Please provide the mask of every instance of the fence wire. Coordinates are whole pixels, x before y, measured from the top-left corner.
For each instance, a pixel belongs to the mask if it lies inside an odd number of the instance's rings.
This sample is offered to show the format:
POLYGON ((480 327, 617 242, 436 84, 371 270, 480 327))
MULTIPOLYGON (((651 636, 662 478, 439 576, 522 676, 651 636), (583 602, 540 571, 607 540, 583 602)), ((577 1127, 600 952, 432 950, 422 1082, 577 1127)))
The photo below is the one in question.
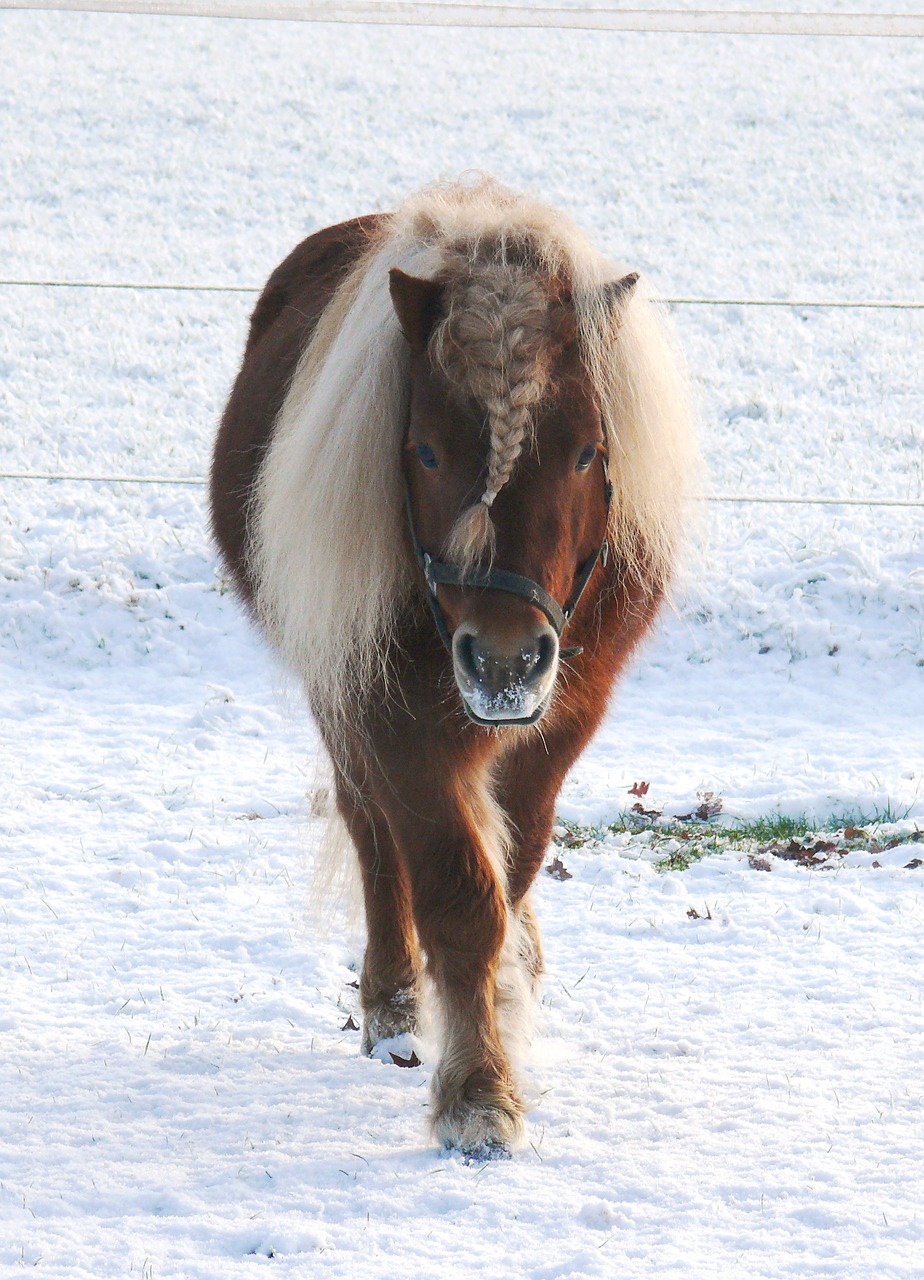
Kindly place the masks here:
MULTIPOLYGON (((924 500, 889 498, 881 499, 827 496, 790 497, 778 495, 716 494, 699 496, 696 500, 710 503, 785 505, 867 507, 924 508, 924 500)), ((158 486, 179 485, 204 488, 209 482, 205 477, 179 477, 42 472, 0 472, 0 480, 126 484, 158 486)))
POLYGON ((0 0, 0 10, 41 10, 316 23, 440 27, 573 29, 577 30, 742 35, 871 37, 914 38, 924 35, 924 14, 802 13, 779 11, 740 11, 532 7, 484 4, 416 3, 399 0, 348 0, 338 3, 327 0, 295 0, 291 3, 249 3, 245 0, 103 0, 0 0))
MULTIPOLYGON (((700 307, 752 307, 806 309, 924 310, 924 301, 910 300, 794 299, 743 298, 738 297, 710 298, 695 296, 660 297, 660 301, 670 305, 700 307)), ((82 281, 68 281, 37 279, 1 278, 0 287, 22 288, 197 293, 220 293, 255 297, 263 290, 255 286, 212 284, 182 284, 166 282, 82 281)))

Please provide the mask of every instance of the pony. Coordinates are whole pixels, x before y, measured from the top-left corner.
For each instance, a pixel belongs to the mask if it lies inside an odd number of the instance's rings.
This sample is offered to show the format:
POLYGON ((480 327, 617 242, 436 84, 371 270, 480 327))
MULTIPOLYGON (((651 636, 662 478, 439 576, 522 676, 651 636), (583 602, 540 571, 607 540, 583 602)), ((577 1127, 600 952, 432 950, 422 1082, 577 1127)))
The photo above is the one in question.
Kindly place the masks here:
POLYGON ((432 1077, 431 1124, 437 1142, 475 1159, 506 1155, 525 1137, 521 1061, 543 966, 540 934, 528 894, 550 844, 557 792, 605 713, 614 683, 659 610, 677 564, 698 457, 686 377, 668 321, 637 274, 615 267, 564 214, 485 177, 428 187, 391 212, 358 217, 310 236, 272 273, 253 313, 243 361, 218 431, 210 478, 211 522, 226 572, 262 632, 303 685, 332 766, 337 809, 358 857, 368 930, 360 984, 363 1052, 418 1028, 424 978, 435 993, 441 1020, 441 1053, 432 1077))

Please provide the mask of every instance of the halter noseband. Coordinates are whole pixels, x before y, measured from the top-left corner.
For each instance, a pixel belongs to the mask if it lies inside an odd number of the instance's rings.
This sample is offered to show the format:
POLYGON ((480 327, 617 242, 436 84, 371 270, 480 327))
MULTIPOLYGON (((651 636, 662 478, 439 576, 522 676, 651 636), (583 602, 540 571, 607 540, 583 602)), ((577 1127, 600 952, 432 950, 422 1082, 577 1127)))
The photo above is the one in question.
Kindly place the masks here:
MULTIPOLYGON (((609 552, 608 535, 578 570, 572 591, 563 607, 539 584, 528 578, 504 569, 475 569, 466 571, 457 566, 437 559, 424 550, 416 532, 409 489, 405 488, 406 511, 416 558, 424 574, 427 588, 427 597, 439 635, 447 649, 452 653, 452 637, 436 592, 439 584, 497 590, 520 597, 543 612, 559 638, 570 620, 598 562, 607 564, 609 552)), ((608 471, 608 453, 605 446, 602 455, 604 466, 604 490, 607 526, 613 491, 608 471)), ((562 657, 574 657, 583 652, 582 646, 560 651, 562 657)), ((604 447, 606 443, 606 431, 604 426, 604 447)))

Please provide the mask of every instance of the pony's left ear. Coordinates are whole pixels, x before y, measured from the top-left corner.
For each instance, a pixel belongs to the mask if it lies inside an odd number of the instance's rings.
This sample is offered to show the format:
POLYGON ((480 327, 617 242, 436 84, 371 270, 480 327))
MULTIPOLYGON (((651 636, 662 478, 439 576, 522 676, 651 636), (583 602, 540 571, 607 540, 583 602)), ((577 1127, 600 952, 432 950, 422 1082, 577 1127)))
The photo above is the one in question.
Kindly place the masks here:
POLYGON ((439 318, 444 291, 443 283, 410 276, 395 266, 389 273, 389 286, 392 302, 404 335, 413 349, 422 352, 439 318))
POLYGON ((639 280, 639 273, 633 272, 618 280, 609 282, 603 285, 601 291, 606 309, 614 320, 618 319, 620 313, 631 297, 639 280))

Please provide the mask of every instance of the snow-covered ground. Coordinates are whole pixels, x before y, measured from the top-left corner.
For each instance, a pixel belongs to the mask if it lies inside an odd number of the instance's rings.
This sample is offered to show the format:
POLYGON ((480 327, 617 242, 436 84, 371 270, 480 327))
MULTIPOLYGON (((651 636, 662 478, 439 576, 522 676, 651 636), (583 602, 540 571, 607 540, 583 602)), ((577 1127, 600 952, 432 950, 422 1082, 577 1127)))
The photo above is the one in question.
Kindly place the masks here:
MULTIPOLYGON (((924 1274, 924 1008, 923 842, 847 856, 817 870, 771 857, 769 874, 733 852, 663 875, 640 837, 558 850, 572 878, 536 886, 549 969, 532 1072, 531 1145, 512 1162, 476 1169, 436 1153, 423 1130, 429 1073, 364 1061, 348 1028, 362 934, 311 906, 318 781, 314 734, 216 574, 199 487, 0 481, 0 766, 5 800, 0 865, 0 1272, 26 1266, 48 1276, 417 1276, 909 1278, 924 1274)), ((645 269, 668 296, 924 300, 924 57, 920 43, 339 28, 0 12, 0 278, 256 285, 303 233, 351 214, 385 206, 429 178, 482 166, 569 209, 614 253, 645 269)), ((924 510, 739 504, 708 508, 709 557, 624 684, 603 732, 565 787, 560 813, 570 823, 605 823, 629 806, 634 781, 665 814, 688 812, 708 789, 732 817, 906 814, 900 832, 924 821, 924 510)), ((677 307, 675 315, 699 390, 713 491, 728 495, 924 498, 922 311, 677 307)), ((0 425, 4 470, 201 477, 253 303, 247 295, 0 288, 0 425)))

